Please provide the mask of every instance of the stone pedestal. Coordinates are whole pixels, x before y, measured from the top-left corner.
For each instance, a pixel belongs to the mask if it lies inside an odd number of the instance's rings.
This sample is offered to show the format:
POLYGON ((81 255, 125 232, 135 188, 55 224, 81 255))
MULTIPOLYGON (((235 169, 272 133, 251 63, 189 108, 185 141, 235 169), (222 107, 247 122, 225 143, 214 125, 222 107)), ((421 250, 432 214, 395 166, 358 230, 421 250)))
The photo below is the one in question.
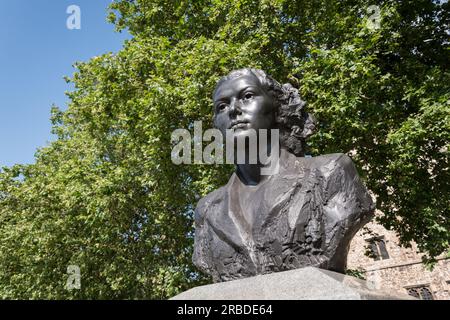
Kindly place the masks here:
POLYGON ((304 268, 269 274, 231 281, 196 287, 186 291, 172 298, 171 300, 366 300, 405 299, 409 300, 414 298, 406 294, 375 289, 370 283, 356 278, 327 270, 311 267, 304 268))

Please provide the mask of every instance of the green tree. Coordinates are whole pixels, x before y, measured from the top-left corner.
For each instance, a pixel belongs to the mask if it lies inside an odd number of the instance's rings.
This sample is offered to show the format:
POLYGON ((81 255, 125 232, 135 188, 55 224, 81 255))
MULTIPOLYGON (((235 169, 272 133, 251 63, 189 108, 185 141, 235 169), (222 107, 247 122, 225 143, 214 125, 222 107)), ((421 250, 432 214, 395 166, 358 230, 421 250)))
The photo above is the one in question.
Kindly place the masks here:
POLYGON ((117 54, 106 54, 76 65, 77 72, 69 79, 75 86, 66 112, 52 107, 53 130, 59 139, 36 152, 36 164, 5 167, 0 173, 0 298, 134 298, 166 298, 186 289, 209 281, 194 268, 190 260, 192 254, 193 210, 199 198, 226 182, 232 169, 228 166, 194 165, 174 165, 171 161, 171 132, 178 128, 191 128, 195 120, 211 126, 212 110, 211 93, 217 80, 232 69, 250 66, 263 69, 281 81, 288 81, 297 86, 320 123, 319 130, 310 143, 312 155, 334 152, 350 153, 367 185, 377 195, 377 207, 385 213, 379 222, 397 232, 404 246, 414 240, 431 260, 449 249, 449 180, 450 105, 448 43, 449 4, 437 1, 293 0, 226 0, 171 1, 117 0, 110 5, 109 18, 119 30, 128 29, 132 37, 117 54), (79 265, 81 273, 81 290, 65 289, 68 265, 79 265), (378 28, 371 27, 369 5, 379 5, 381 20, 378 28))

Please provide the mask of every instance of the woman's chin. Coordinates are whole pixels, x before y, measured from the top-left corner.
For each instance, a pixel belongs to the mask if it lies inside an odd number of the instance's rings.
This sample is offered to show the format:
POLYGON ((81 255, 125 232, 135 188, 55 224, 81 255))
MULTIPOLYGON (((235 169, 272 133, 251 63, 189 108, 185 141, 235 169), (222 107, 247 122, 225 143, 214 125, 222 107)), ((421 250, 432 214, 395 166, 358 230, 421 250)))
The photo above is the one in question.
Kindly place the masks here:
POLYGON ((253 130, 243 129, 239 129, 237 130, 233 130, 230 136, 233 139, 234 143, 238 143, 238 141, 245 141, 247 140, 251 142, 255 142, 255 144, 257 140, 257 136, 255 131, 253 130))

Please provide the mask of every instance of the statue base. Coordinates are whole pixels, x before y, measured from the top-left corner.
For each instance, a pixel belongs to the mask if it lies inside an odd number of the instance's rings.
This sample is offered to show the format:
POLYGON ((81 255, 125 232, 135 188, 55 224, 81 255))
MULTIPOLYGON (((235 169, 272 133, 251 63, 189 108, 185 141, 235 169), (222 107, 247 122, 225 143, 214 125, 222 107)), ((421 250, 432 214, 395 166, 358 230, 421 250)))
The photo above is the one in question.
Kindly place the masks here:
POLYGON ((196 287, 186 291, 170 299, 173 300, 416 300, 407 294, 377 289, 369 282, 350 276, 334 272, 313 267, 307 267, 298 269, 262 275, 231 281, 196 287))

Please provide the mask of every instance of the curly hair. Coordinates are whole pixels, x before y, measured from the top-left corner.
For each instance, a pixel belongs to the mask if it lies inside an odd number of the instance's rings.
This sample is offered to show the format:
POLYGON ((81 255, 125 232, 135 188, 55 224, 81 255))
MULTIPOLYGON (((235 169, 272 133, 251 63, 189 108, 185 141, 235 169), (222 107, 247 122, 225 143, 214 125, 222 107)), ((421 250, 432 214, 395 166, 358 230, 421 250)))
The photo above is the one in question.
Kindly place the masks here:
POLYGON ((280 144, 290 152, 298 156, 304 156, 306 148, 306 139, 314 133, 316 128, 316 122, 313 116, 305 111, 307 103, 301 99, 299 95, 298 90, 288 83, 282 85, 270 76, 260 69, 249 68, 245 68, 232 71, 218 81, 213 96, 218 87, 225 81, 235 79, 241 76, 251 74, 257 78, 263 87, 274 99, 276 112, 275 119, 280 136, 280 144))

